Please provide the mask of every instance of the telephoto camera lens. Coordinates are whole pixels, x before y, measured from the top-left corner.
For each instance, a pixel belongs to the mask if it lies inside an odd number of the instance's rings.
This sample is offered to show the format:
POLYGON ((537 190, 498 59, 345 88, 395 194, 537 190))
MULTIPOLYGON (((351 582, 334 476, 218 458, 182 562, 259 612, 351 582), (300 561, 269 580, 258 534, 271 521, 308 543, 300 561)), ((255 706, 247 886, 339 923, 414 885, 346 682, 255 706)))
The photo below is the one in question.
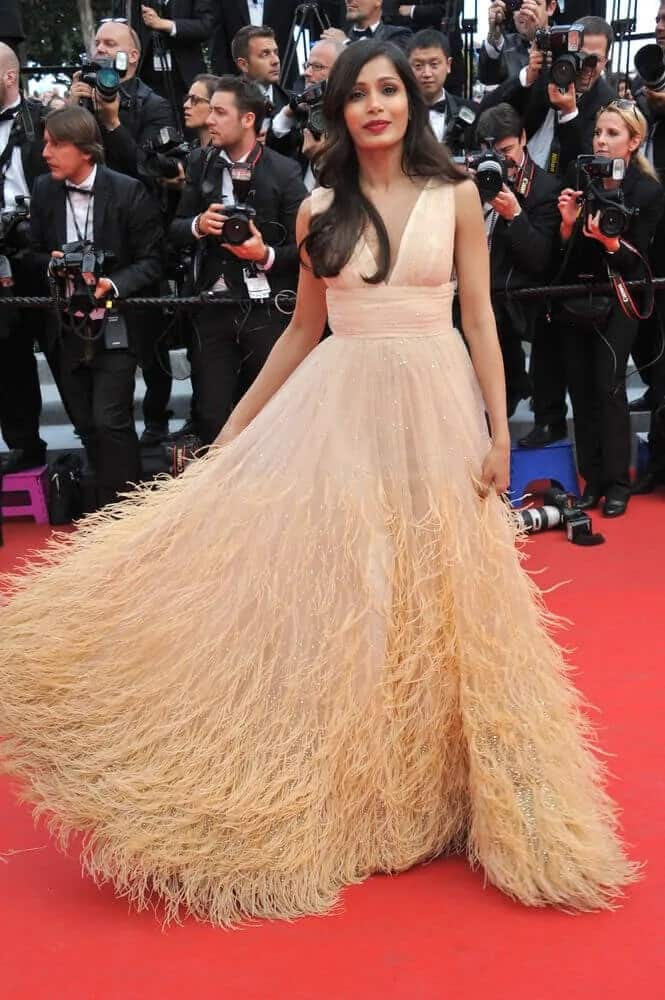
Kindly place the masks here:
POLYGON ((649 89, 659 92, 665 90, 665 55, 658 44, 650 44, 641 48, 636 54, 634 60, 635 67, 649 89))
POLYGON ((502 189, 505 177, 503 165, 496 159, 487 158, 478 164, 475 176, 475 181, 478 188, 481 199, 485 202, 491 201, 499 194, 502 189))
POLYGON ((95 87, 97 92, 102 99, 107 102, 112 102, 118 93, 120 88, 120 78, 117 70, 111 67, 103 67, 97 70, 95 87))
POLYGON ((243 213, 235 211, 225 220, 221 233, 221 242, 236 246, 242 244, 251 238, 251 232, 248 217, 243 213))

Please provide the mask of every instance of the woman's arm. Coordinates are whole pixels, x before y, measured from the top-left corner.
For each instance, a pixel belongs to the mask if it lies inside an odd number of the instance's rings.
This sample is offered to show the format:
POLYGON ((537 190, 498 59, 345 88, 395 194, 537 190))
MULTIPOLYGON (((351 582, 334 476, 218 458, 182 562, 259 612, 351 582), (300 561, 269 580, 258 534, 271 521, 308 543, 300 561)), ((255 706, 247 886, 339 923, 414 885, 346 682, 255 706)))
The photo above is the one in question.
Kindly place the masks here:
POLYGON ((490 296, 489 257, 480 200, 475 184, 471 181, 464 181, 455 186, 456 214, 455 239, 455 261, 463 331, 469 346, 472 361, 483 395, 490 423, 493 447, 483 470, 483 477, 487 485, 494 484, 500 493, 507 489, 510 446, 507 413, 504 368, 490 296))
MULTIPOLYGON (((226 444, 245 428, 254 418, 297 367, 319 342, 325 325, 326 317, 325 284, 321 279, 317 279, 309 268, 301 265, 298 285, 296 305, 291 321, 272 349, 260 373, 250 388, 238 403, 214 444, 219 445, 226 444)), ((296 222, 296 240, 299 245, 308 233, 311 214, 311 199, 307 198, 300 207, 296 222)), ((302 254, 305 263, 309 265, 309 261, 303 249, 302 254)))

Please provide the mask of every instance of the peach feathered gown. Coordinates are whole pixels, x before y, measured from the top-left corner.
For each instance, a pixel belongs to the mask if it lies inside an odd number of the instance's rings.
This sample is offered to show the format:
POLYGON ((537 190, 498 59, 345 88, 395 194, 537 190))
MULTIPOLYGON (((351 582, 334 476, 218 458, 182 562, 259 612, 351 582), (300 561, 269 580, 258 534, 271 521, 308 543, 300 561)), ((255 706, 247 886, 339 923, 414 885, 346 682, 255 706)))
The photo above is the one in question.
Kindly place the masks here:
MULTIPOLYGON (((0 760, 61 842, 80 831, 84 868, 140 906, 162 901, 169 919, 185 912, 225 926, 249 916, 290 917, 327 911, 343 887, 376 872, 397 872, 443 853, 461 850, 500 889, 526 904, 586 909, 608 906, 635 874, 618 838, 615 807, 605 792, 579 696, 568 679, 560 650, 550 637, 538 592, 520 565, 512 516, 497 496, 480 501, 474 485, 489 444, 482 400, 466 347, 451 323, 454 201, 452 187, 430 182, 415 205, 387 283, 370 287, 361 278, 376 267, 365 240, 327 291, 331 336, 309 355, 246 430, 227 446, 192 464, 182 477, 152 486, 90 518, 13 583, 0 617, 0 760)), ((328 192, 314 194, 318 211, 328 192)))

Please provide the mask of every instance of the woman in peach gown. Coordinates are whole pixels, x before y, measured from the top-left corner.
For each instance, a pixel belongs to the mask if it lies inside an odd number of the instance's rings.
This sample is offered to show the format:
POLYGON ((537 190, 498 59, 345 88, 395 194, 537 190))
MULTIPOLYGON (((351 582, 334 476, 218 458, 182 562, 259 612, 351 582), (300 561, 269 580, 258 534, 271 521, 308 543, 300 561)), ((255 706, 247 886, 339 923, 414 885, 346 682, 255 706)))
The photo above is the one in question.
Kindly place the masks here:
POLYGON ((0 617, 0 758, 61 843, 79 831, 86 871, 141 906, 162 902, 168 919, 184 912, 225 926, 251 916, 289 917, 328 911, 344 887, 377 872, 397 872, 443 853, 462 852, 499 888, 527 905, 590 909, 609 906, 636 873, 618 838, 615 806, 606 793, 586 720, 534 586, 520 565, 512 516, 499 494, 508 486, 509 442, 500 355, 488 291, 488 261, 481 208, 473 182, 463 179, 427 126, 427 114, 404 56, 388 45, 360 43, 347 47, 333 70, 326 97, 329 136, 318 188, 299 211, 303 258, 295 315, 257 380, 236 408, 215 447, 178 479, 149 486, 88 520, 15 581, 0 617), (450 319, 455 270, 468 351, 450 319), (334 335, 318 345, 327 314, 334 335))

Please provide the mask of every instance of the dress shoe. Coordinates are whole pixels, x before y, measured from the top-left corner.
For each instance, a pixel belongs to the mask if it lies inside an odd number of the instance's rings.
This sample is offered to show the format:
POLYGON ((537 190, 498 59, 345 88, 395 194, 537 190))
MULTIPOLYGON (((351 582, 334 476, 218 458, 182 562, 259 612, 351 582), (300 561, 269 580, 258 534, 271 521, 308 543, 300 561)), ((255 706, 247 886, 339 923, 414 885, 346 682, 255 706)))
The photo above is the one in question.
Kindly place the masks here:
POLYGON ((169 434, 165 441, 167 443, 179 443, 185 438, 197 437, 197 433, 195 424, 191 418, 185 422, 181 428, 169 434))
POLYGON ((652 403, 650 391, 648 389, 643 395, 636 399, 629 402, 628 406, 629 412, 633 413, 644 412, 650 412, 652 408, 652 403))
POLYGON ((16 449, 10 451, 7 458, 2 464, 2 473, 7 475, 34 468, 45 465, 46 460, 46 449, 33 450, 23 449, 16 449))
POLYGON ((661 481, 652 473, 646 472, 632 484, 630 491, 631 495, 645 495, 653 492, 656 486, 660 484, 661 481))
POLYGON ((540 425, 536 424, 529 433, 518 441, 519 447, 528 449, 541 448, 560 440, 567 438, 567 424, 560 424, 540 425))
POLYGON ((575 506, 582 510, 590 510, 598 507, 603 492, 597 488, 587 486, 579 499, 575 504, 575 506))
POLYGON ((611 488, 607 490, 605 501, 602 510, 603 516, 608 518, 617 517, 623 515, 626 511, 629 499, 629 493, 624 489, 611 488))
POLYGON ((168 422, 163 423, 147 423, 140 437, 139 442, 142 447, 147 447, 156 446, 166 441, 169 435, 168 422))

